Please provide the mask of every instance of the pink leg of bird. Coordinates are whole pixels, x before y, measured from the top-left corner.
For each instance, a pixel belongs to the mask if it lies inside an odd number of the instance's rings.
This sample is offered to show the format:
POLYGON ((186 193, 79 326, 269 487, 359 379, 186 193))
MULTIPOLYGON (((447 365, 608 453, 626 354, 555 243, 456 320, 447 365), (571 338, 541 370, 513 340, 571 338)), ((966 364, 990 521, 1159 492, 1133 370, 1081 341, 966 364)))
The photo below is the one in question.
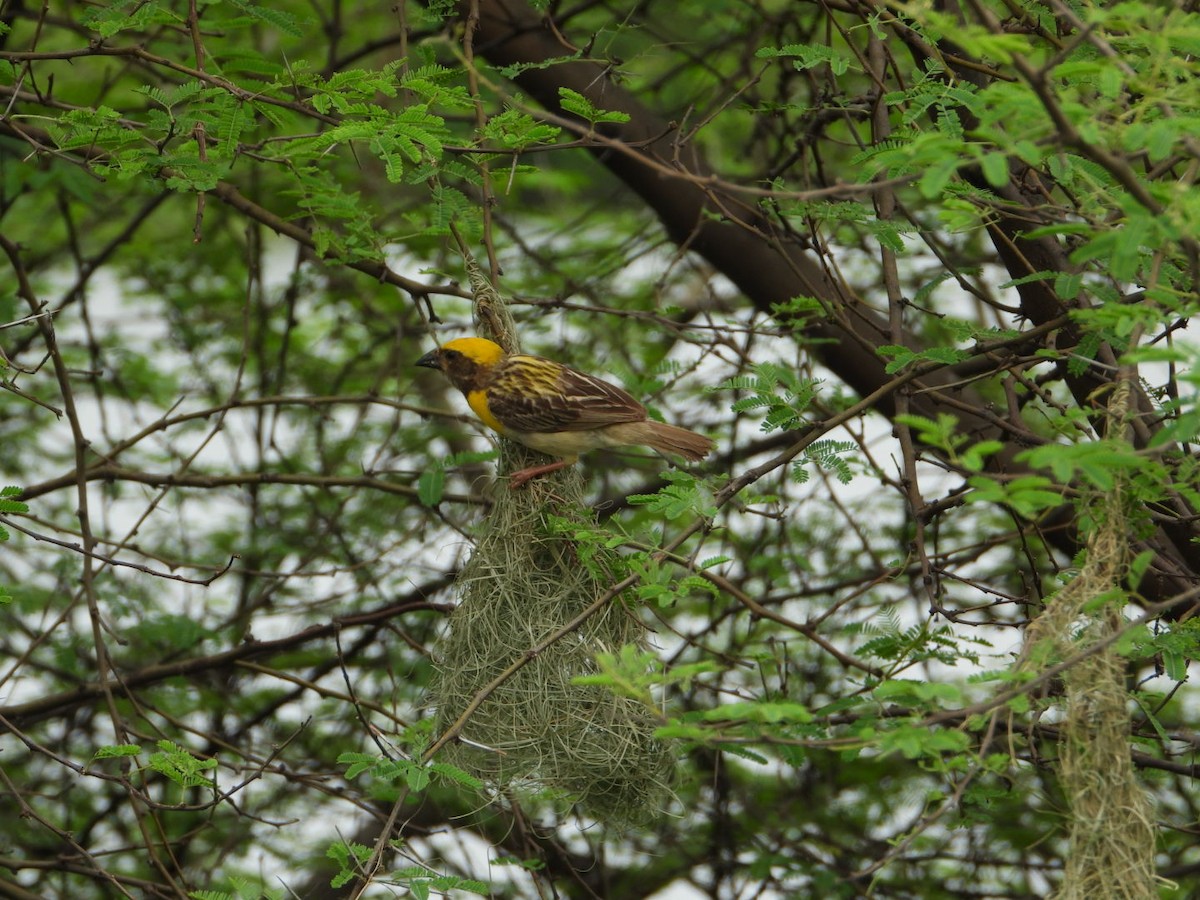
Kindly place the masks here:
POLYGON ((521 487, 534 477, 563 469, 571 465, 573 460, 560 459, 552 463, 526 468, 510 474, 510 487, 514 489, 521 487))

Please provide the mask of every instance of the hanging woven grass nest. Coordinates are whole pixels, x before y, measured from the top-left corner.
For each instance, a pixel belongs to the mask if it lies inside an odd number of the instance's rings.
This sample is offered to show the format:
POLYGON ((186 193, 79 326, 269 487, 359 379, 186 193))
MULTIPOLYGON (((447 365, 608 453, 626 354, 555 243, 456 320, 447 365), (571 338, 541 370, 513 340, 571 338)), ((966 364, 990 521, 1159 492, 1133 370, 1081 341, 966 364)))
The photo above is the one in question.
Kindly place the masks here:
MULTIPOLYGON (((1060 744, 1060 782, 1070 807, 1068 851, 1061 884, 1053 900, 1089 900, 1100 897, 1122 900, 1153 900, 1159 895, 1155 864, 1155 833, 1153 809, 1130 757, 1129 742, 1131 723, 1124 660, 1113 644, 1122 627, 1123 586, 1128 568, 1130 524, 1126 507, 1129 503, 1125 486, 1119 481, 1108 493, 1089 497, 1088 511, 1095 523, 1087 542, 1086 559, 1077 577, 1054 596, 1043 613, 1028 627, 1022 668, 1026 673, 1075 656, 1078 660, 1062 673, 1065 701, 1060 744)), ((1126 440, 1130 383, 1122 379, 1115 388, 1107 409, 1107 436, 1126 440)))
MULTIPOLYGON (((443 748, 442 759, 480 778, 494 790, 536 791, 580 806, 585 814, 602 824, 619 826, 646 822, 666 810, 675 763, 671 746, 655 738, 656 716, 641 703, 598 686, 574 684, 575 678, 597 672, 596 654, 617 653, 623 645, 645 645, 645 629, 618 596, 600 606, 572 628, 567 627, 622 577, 618 556, 590 553, 585 565, 574 542, 555 524, 567 520, 590 526, 595 522, 583 499, 583 480, 576 469, 569 469, 512 491, 501 479, 469 560, 456 580, 459 601, 440 646, 431 688, 439 734, 454 726, 470 710, 456 741, 443 748), (549 637, 566 628, 562 637, 531 656, 549 637), (494 685, 500 676, 521 660, 525 664, 494 685)), ((506 308, 470 257, 466 262, 475 293, 477 330, 513 353, 517 348, 506 308)), ((503 473, 535 462, 536 453, 503 441, 498 469, 503 473)))

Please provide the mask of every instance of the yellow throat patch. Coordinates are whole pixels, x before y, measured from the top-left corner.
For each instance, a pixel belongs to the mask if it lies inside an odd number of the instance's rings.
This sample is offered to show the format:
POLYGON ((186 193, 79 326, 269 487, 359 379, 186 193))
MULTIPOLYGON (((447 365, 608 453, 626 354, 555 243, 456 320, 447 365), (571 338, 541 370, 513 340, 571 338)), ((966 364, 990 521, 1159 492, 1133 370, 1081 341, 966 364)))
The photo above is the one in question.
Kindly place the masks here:
POLYGON ((482 390, 474 390, 466 394, 466 398, 470 407, 484 424, 501 435, 506 434, 503 426, 491 412, 487 401, 486 392, 482 390))

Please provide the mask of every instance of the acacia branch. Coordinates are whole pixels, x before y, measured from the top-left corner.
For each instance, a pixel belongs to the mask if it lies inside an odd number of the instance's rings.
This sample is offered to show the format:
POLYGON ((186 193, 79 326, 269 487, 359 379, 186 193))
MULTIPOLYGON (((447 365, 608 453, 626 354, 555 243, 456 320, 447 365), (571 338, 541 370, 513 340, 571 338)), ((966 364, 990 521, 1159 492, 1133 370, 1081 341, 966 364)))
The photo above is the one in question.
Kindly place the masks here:
POLYGON ((454 572, 440 576, 413 590, 403 599, 366 613, 337 617, 324 624, 314 625, 282 638, 267 641, 249 640, 229 650, 205 656, 195 657, 120 673, 113 679, 81 684, 73 690, 49 695, 22 703, 0 706, 0 716, 17 728, 25 728, 43 719, 65 715, 108 694, 121 695, 177 677, 225 671, 239 662, 266 657, 333 637, 340 630, 377 624, 414 612, 429 611, 445 614, 450 611, 449 605, 430 602, 424 597, 435 594, 453 583, 454 572))

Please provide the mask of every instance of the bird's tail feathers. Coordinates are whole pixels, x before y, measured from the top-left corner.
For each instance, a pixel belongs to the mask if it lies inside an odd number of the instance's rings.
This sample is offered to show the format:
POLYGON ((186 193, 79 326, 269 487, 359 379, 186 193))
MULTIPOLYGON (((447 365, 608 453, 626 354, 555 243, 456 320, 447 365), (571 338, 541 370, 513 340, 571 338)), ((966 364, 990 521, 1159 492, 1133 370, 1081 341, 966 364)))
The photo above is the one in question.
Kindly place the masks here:
POLYGON ((650 420, 623 424, 621 428, 621 438, 626 442, 650 447, 660 452, 677 454, 691 461, 703 460, 713 448, 714 442, 706 436, 672 425, 650 420))

